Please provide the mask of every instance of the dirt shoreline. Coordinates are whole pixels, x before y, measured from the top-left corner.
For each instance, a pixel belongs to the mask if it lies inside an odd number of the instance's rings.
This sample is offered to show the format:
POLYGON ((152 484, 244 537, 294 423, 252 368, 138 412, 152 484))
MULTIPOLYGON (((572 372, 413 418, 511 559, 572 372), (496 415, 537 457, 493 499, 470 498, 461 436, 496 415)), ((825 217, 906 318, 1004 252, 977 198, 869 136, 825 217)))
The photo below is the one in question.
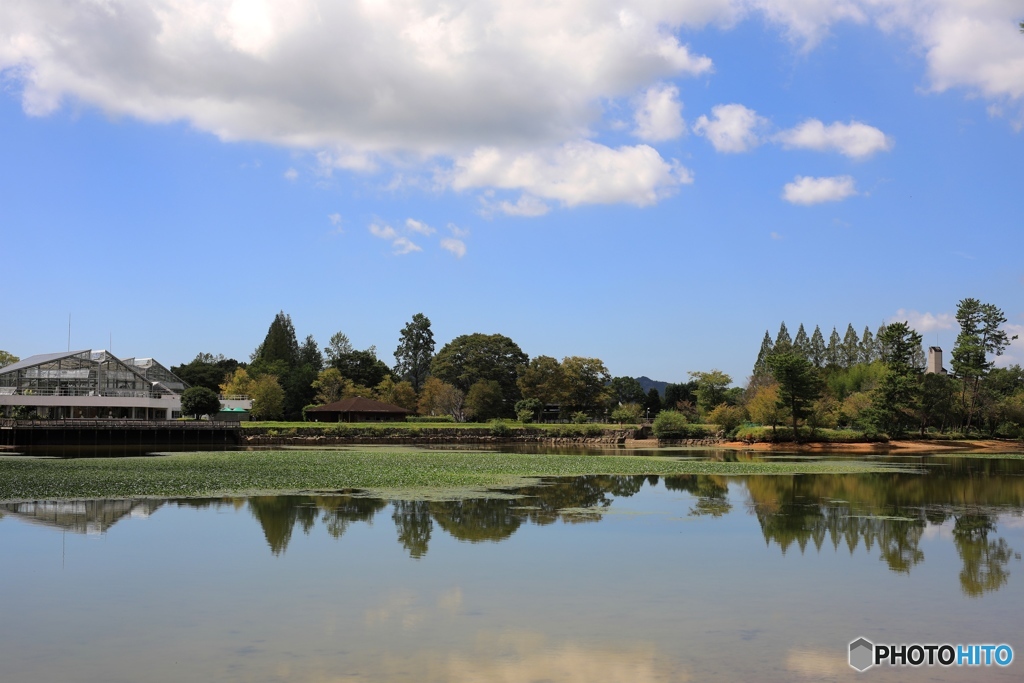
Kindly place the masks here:
POLYGON ((984 452, 995 453, 1024 453, 1024 443, 1017 441, 983 440, 944 441, 932 440, 902 440, 885 443, 780 443, 776 444, 768 443, 725 442, 716 447, 735 450, 754 451, 846 452, 855 453, 926 453, 984 452))

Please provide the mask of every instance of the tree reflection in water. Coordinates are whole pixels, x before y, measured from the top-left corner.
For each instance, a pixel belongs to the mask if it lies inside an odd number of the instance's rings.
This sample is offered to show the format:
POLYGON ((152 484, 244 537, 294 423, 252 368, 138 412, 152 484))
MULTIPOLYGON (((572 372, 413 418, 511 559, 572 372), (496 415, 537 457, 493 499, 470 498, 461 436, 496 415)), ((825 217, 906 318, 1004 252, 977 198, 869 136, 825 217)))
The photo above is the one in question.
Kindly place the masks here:
POLYGON ((1007 582, 1009 574, 1005 569, 1011 558, 1020 559, 1020 554, 1013 551, 1002 538, 989 540, 988 534, 995 531, 995 522, 990 516, 974 514, 965 514, 956 518, 953 531, 954 543, 963 562, 963 568, 959 576, 962 589, 965 594, 972 596, 978 596, 988 591, 996 591, 1007 582))
POLYGON ((963 565, 959 577, 963 594, 974 597, 997 590, 1008 583, 1010 561, 1021 558, 996 531, 997 515, 1024 509, 1024 466, 1020 461, 951 459, 923 474, 899 472, 865 474, 722 477, 706 475, 659 476, 589 476, 547 479, 533 485, 498 491, 494 495, 455 500, 383 500, 355 491, 317 495, 272 495, 247 498, 10 503, 0 504, 0 514, 77 533, 103 533, 128 516, 148 516, 165 504, 196 508, 228 506, 247 507, 262 529, 272 554, 284 554, 297 527, 308 535, 321 522, 331 537, 339 540, 354 523, 369 523, 390 504, 399 542, 413 560, 426 556, 436 525, 453 538, 469 543, 500 542, 512 536, 523 524, 597 523, 603 515, 587 513, 608 510, 616 498, 628 498, 661 482, 666 490, 685 493, 693 497, 690 516, 717 518, 731 514, 736 501, 729 498, 729 483, 733 484, 733 495, 745 490, 747 510, 756 517, 765 540, 778 546, 784 555, 795 546, 803 554, 811 544, 819 553, 828 544, 837 552, 842 545, 852 556, 862 545, 865 552, 876 553, 891 571, 907 574, 926 559, 920 544, 929 526, 951 526, 951 538, 963 565))
MULTIPOLYGON (((962 477, 962 473, 946 471, 927 477, 912 474, 767 476, 732 478, 745 484, 749 509, 757 518, 766 542, 777 544, 784 555, 795 546, 803 554, 810 544, 819 552, 828 544, 836 551, 843 545, 851 555, 862 545, 866 552, 876 552, 892 572, 909 573, 926 558, 920 546, 926 527, 954 520, 952 539, 964 566, 959 577, 964 594, 974 597, 1006 585, 1010 560, 1021 557, 1001 538, 995 538, 997 505, 1017 502, 1020 491, 995 478, 987 488, 986 478, 962 477)), ((409 500, 386 501, 361 495, 269 496, 249 498, 247 506, 261 525, 273 554, 284 553, 296 525, 308 534, 319 517, 332 537, 340 539, 352 523, 369 522, 390 503, 399 542, 414 560, 427 555, 435 524, 453 538, 470 543, 499 542, 509 538, 525 523, 537 524, 598 522, 602 516, 583 512, 609 508, 616 497, 628 498, 659 482, 658 476, 591 476, 549 479, 535 485, 498 492, 496 496, 445 501, 409 500)), ((728 484, 731 478, 705 475, 664 477, 663 488, 693 495, 692 516, 720 517, 732 512, 728 484)))

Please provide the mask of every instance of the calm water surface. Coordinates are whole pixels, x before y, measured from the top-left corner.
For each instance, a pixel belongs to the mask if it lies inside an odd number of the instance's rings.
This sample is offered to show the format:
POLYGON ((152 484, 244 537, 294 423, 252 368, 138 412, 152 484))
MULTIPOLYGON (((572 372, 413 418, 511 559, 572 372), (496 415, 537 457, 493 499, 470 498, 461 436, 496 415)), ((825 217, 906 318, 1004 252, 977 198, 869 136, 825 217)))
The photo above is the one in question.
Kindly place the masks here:
POLYGON ((151 681, 612 681, 1023 680, 1024 669, 1024 460, 934 458, 917 473, 735 477, 588 477, 557 479, 479 499, 446 502, 385 500, 353 495, 0 504, 0 681, 146 682, 151 681), (1016 657, 1009 668, 872 669, 859 675, 846 665, 846 645, 859 635, 875 642, 1009 643, 1016 657))

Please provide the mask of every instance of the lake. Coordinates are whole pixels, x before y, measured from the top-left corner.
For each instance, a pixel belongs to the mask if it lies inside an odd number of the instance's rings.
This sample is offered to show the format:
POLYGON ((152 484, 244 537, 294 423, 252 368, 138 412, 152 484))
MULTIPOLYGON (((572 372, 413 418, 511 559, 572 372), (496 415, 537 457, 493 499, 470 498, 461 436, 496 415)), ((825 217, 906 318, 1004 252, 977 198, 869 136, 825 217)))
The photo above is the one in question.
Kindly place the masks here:
POLYGON ((1024 459, 987 457, 895 458, 918 472, 779 476, 592 476, 556 479, 463 500, 387 500, 353 493, 206 499, 68 501, 0 504, 0 681, 206 681, 618 681, 1021 680, 1024 654, 1024 459), (859 674, 847 664, 848 644, 860 636, 876 643, 1007 643, 1016 655, 1009 667, 875 667, 859 674))

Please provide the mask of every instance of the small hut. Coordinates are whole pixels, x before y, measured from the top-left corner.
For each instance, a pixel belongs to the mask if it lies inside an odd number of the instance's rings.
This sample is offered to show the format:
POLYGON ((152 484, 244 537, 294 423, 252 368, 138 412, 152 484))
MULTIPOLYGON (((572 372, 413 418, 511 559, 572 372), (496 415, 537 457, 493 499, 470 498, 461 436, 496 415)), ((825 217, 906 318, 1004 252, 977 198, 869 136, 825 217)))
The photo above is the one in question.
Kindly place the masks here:
POLYGON ((359 397, 354 397, 340 400, 329 404, 306 410, 307 420, 322 422, 389 422, 404 421, 406 417, 411 411, 398 406, 370 399, 359 397))

